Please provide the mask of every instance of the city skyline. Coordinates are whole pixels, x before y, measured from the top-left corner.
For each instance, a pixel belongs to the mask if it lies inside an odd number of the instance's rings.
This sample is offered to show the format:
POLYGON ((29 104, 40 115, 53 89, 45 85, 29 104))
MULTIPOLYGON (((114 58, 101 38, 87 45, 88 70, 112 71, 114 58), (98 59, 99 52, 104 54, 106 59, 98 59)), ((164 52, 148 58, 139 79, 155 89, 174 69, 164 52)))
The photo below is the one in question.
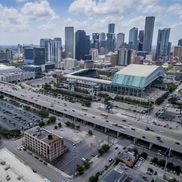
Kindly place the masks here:
POLYGON ((171 30, 170 38, 169 40, 174 47, 182 37, 180 30, 182 26, 181 19, 182 21, 182 11, 181 13, 182 3, 178 0, 167 0, 163 2, 160 0, 140 0, 140 2, 134 0, 130 0, 126 2, 109 0, 101 1, 79 0, 74 1, 72 0, 63 0, 60 2, 53 0, 49 1, 45 0, 8 0, 6 1, 0 0, 0 7, 1 13, 0 22, 1 26, 0 33, 1 34, 0 45, 6 45, 27 44, 32 43, 38 45, 41 38, 46 38, 61 37, 64 44, 65 33, 64 32, 65 26, 74 26, 75 32, 78 30, 85 30, 88 36, 96 32, 103 32, 107 33, 108 25, 110 23, 115 23, 115 34, 122 32, 125 33, 125 40, 128 40, 129 32, 133 27, 137 27, 139 31, 144 29, 146 16, 155 16, 154 35, 152 44, 157 45, 157 38, 158 30, 169 27, 171 30))

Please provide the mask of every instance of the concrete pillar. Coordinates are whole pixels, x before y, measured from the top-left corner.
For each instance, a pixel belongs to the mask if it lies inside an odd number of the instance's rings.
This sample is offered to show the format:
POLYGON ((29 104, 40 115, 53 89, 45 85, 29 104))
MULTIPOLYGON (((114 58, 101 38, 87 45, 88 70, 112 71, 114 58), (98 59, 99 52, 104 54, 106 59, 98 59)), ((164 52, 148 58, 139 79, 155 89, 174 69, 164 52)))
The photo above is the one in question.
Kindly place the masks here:
POLYGON ((149 147, 150 151, 153 145, 152 143, 149 143, 149 147))
POLYGON ((104 128, 104 133, 108 132, 107 131, 107 128, 104 128))
POLYGON ((137 140, 137 138, 134 138, 134 144, 136 144, 137 140))
POLYGON ((96 128, 96 124, 93 124, 93 128, 95 129, 96 128))
POLYGON ((118 131, 117 134, 117 138, 118 138, 120 133, 118 131))

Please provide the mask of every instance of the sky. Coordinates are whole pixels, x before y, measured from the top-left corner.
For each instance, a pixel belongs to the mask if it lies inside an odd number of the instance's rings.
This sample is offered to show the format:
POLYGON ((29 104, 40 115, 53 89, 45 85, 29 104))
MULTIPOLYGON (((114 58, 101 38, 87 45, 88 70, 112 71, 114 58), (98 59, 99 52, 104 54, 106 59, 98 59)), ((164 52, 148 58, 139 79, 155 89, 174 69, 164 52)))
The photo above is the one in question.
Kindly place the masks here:
POLYGON ((155 24, 153 41, 153 45, 156 45, 158 29, 167 28, 171 28, 170 40, 174 46, 177 44, 178 40, 182 38, 182 0, 0 0, 0 45, 7 45, 28 44, 32 43, 38 45, 40 38, 48 38, 61 37, 64 45, 64 26, 74 26, 75 30, 85 30, 87 34, 91 35, 94 32, 107 32, 109 23, 116 23, 116 33, 122 32, 126 34, 125 41, 128 42, 129 29, 136 27, 140 29, 144 29, 145 19, 146 16, 155 16, 155 24))

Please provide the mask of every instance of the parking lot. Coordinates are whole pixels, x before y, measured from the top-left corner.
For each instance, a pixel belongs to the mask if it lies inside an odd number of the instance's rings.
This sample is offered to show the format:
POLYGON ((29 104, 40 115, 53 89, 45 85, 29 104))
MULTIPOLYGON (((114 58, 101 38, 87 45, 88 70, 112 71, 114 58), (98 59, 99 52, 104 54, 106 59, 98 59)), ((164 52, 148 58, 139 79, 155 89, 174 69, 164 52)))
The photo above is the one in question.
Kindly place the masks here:
POLYGON ((81 165, 85 159, 90 159, 95 156, 97 155, 97 146, 95 145, 90 145, 84 141, 82 141, 76 144, 77 145, 72 145, 75 144, 71 141, 66 139, 64 139, 64 142, 67 147, 68 147, 68 151, 65 153, 60 157, 55 160, 52 164, 59 169, 70 175, 73 175, 76 171, 77 165, 81 165))
POLYGON ((40 120, 40 117, 30 112, 26 111, 21 108, 19 108, 13 105, 3 101, 0 101, 0 126, 2 126, 2 127, 10 130, 15 129, 27 129, 36 125, 38 120, 40 120))

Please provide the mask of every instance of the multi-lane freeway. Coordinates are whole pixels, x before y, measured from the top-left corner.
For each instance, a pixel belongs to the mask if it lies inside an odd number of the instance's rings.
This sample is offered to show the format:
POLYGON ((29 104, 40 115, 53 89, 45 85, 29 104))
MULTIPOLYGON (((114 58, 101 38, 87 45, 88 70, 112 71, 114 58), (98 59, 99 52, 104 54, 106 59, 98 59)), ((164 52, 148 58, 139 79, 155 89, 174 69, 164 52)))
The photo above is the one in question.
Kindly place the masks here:
POLYGON ((138 139, 148 142, 151 144, 155 144, 167 148, 171 148, 171 150, 178 152, 182 152, 182 143, 181 141, 182 135, 179 131, 171 130, 161 127, 153 125, 149 125, 140 121, 135 120, 130 118, 122 118, 122 116, 118 116, 113 114, 103 113, 102 111, 92 108, 84 108, 77 103, 73 103, 67 102, 63 100, 49 96, 41 94, 28 90, 19 88, 15 85, 2 82, 0 84, 0 92, 2 93, 27 102, 50 110, 57 113, 61 113, 86 122, 91 123, 95 126, 103 127, 107 132, 107 130, 116 132, 119 137, 119 134, 124 134, 132 137, 138 139))

